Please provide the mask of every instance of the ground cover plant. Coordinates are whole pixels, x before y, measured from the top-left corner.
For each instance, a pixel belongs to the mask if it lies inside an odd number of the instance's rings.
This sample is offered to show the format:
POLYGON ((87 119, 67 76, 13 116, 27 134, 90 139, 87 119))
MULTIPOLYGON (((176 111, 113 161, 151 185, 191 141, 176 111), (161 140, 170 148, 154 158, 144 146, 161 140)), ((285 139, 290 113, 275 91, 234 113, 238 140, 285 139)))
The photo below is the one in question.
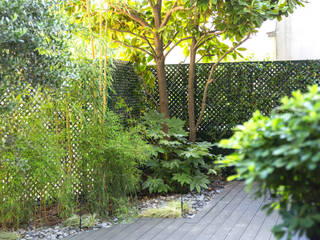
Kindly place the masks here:
POLYGON ((177 201, 170 201, 164 206, 157 208, 150 208, 145 210, 141 212, 139 216, 141 217, 154 218, 177 218, 182 217, 182 214, 185 213, 189 213, 193 211, 193 210, 188 204, 188 203, 183 204, 183 210, 181 210, 181 202, 177 201))
POLYGON ((274 202, 265 207, 270 212, 278 208, 284 222, 272 228, 275 235, 280 240, 288 230, 287 239, 291 239, 294 233, 305 234, 311 239, 318 239, 320 235, 319 229, 320 219, 319 190, 320 182, 319 178, 320 166, 319 141, 320 117, 320 88, 314 84, 305 95, 299 91, 293 92, 291 99, 287 97, 282 99, 282 105, 274 110, 269 117, 263 115, 259 112, 255 113, 252 119, 235 129, 235 133, 230 139, 221 141, 219 146, 236 149, 235 153, 228 156, 223 160, 224 164, 236 166, 237 172, 236 178, 244 179, 246 184, 250 186, 254 183, 258 184, 256 196, 265 196, 270 192, 274 202))

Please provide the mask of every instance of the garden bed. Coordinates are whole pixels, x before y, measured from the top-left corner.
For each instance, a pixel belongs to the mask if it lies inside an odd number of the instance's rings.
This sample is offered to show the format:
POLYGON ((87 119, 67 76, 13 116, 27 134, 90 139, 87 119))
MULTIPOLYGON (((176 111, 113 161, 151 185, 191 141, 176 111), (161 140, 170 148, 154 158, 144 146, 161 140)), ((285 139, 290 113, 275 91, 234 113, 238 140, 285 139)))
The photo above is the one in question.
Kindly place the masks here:
MULTIPOLYGON (((184 205, 188 205, 191 211, 182 215, 183 218, 192 218, 212 200, 216 195, 220 193, 226 182, 222 180, 216 180, 209 185, 208 189, 204 190, 204 189, 199 193, 195 191, 183 194, 176 194, 160 195, 149 197, 145 196, 140 199, 138 205, 138 215, 148 209, 158 209, 165 206, 169 203, 174 201, 180 203, 182 198, 184 205)), ((106 228, 110 227, 115 224, 120 223, 126 223, 130 222, 130 219, 122 220, 115 217, 107 221, 102 221, 98 219, 94 219, 96 220, 95 224, 89 228, 85 227, 80 230, 79 225, 67 226, 60 222, 54 221, 46 223, 49 225, 43 227, 35 226, 30 226, 24 229, 17 230, 21 240, 42 239, 48 239, 53 240, 66 238, 67 236, 79 234, 80 232, 87 231, 92 231, 97 230, 101 228, 106 228)), ((82 216, 82 223, 84 219, 82 216)))

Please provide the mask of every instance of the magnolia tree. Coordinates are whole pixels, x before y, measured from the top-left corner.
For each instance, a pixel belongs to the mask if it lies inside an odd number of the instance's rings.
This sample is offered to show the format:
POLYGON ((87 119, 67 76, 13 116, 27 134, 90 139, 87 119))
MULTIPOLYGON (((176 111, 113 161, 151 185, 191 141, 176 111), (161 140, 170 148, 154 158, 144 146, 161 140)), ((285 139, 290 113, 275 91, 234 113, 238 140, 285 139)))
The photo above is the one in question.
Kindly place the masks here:
POLYGON ((214 81, 214 72, 218 64, 230 54, 235 58, 240 55, 239 51, 246 50, 238 47, 249 39, 250 35, 256 32, 263 22, 269 19, 281 19, 282 16, 286 16, 293 11, 296 6, 302 5, 303 1, 295 0, 232 0, 228 1, 218 0, 195 0, 185 2, 190 9, 187 13, 189 17, 185 23, 184 31, 181 36, 188 39, 184 53, 189 55, 190 59, 188 82, 188 101, 189 137, 190 141, 195 141, 197 130, 200 125, 205 112, 207 95, 210 86, 214 81), (194 89, 196 68, 196 63, 202 60, 207 62, 212 61, 216 62, 212 66, 204 88, 200 112, 198 116, 195 116, 194 89))
MULTIPOLYGON (((249 38, 251 34, 255 33, 264 21, 276 18, 280 19, 293 11, 295 7, 302 4, 304 0, 176 0, 109 0, 102 11, 102 3, 98 9, 91 8, 90 16, 100 16, 99 20, 96 25, 104 25, 109 39, 114 47, 123 47, 127 49, 123 53, 125 59, 139 65, 140 71, 144 71, 149 64, 155 64, 157 72, 157 81, 159 96, 159 112, 163 113, 166 118, 170 117, 165 65, 166 58, 176 46, 184 47, 184 53, 190 57, 190 61, 188 85, 188 112, 189 118, 190 140, 195 141, 196 133, 205 112, 207 94, 209 87, 214 81, 214 72, 218 64, 229 54, 235 57, 239 54, 239 46, 249 38), (198 116, 195 115, 194 100, 195 65, 197 61, 206 61, 215 60, 204 88, 201 110, 198 116)), ((76 1, 78 5, 90 6, 87 1, 76 1)))

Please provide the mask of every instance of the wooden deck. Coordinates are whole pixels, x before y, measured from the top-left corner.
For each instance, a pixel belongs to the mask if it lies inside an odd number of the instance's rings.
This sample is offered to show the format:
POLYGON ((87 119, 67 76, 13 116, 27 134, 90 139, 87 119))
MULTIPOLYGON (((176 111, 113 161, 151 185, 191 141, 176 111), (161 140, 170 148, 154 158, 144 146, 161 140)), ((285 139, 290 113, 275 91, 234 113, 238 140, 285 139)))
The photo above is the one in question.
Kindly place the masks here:
POLYGON ((205 208, 192 219, 139 219, 130 224, 118 224, 108 228, 95 231, 87 232, 68 238, 70 240, 165 240, 275 240, 270 230, 273 226, 281 220, 278 214, 274 213, 267 217, 265 213, 260 209, 265 201, 265 199, 253 200, 250 194, 246 193, 242 182, 232 182, 226 186, 222 192, 218 194, 205 208))

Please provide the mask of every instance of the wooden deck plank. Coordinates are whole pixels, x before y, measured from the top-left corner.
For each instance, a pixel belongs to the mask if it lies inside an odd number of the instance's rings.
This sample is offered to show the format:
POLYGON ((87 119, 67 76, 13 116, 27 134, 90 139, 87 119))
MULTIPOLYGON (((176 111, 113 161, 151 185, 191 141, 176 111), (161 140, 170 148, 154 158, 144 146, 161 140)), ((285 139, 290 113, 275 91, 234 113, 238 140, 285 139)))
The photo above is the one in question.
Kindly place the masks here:
MULTIPOLYGON (((280 215, 279 215, 275 224, 276 225, 281 223, 282 221, 282 219, 280 215)), ((275 234, 271 234, 269 240, 276 240, 275 236, 273 235, 275 234)))
POLYGON ((260 229, 266 218, 267 217, 266 212, 259 209, 257 213, 252 220, 248 225, 243 234, 241 235, 240 240, 249 240, 254 239, 260 229))
MULTIPOLYGON (((130 224, 117 224, 109 228, 95 231, 87 232, 67 238, 69 240, 210 240, 275 240, 270 230, 274 225, 280 221, 279 214, 276 212, 268 216, 260 209, 265 201, 263 199, 255 200, 250 197, 250 194, 246 193, 242 182, 232 182, 225 187, 194 219, 140 219, 130 224)), ((308 240, 305 238, 297 238, 293 240, 308 240)))
POLYGON ((175 219, 168 218, 166 219, 165 219, 155 226, 150 230, 146 232, 145 233, 145 234, 140 237, 139 240, 148 240, 152 239, 157 235, 163 230, 168 228, 168 226, 174 223, 175 219))
POLYGON ((168 229, 165 229, 159 233, 157 237, 155 238, 156 240, 165 239, 180 239, 185 236, 184 235, 188 234, 191 227, 194 227, 195 223, 197 226, 201 222, 201 226, 206 226, 207 219, 211 211, 217 211, 220 207, 216 207, 217 204, 221 205, 222 207, 227 203, 231 201, 233 195, 238 193, 243 190, 242 189, 242 185, 237 182, 233 182, 235 183, 230 184, 230 186, 226 187, 222 193, 217 195, 217 198, 213 200, 214 202, 211 206, 204 211, 203 212, 196 220, 192 219, 193 220, 185 219, 187 220, 181 219, 181 222, 177 222, 171 226, 169 226, 170 231, 170 235, 168 232, 167 233, 168 229), (226 197, 228 199, 223 199, 226 197))
POLYGON ((117 239, 117 240, 124 239, 131 234, 136 231, 143 227, 146 224, 150 224, 151 222, 144 219, 139 219, 138 221, 132 224, 129 224, 126 228, 121 231, 119 231, 115 233, 110 236, 110 234, 106 234, 104 239, 112 240, 117 239))
MULTIPOLYGON (((145 222, 140 228, 136 229, 130 233, 124 238, 121 239, 130 240, 140 240, 143 235, 152 230, 152 228, 153 228, 163 221, 165 219, 161 219, 157 218, 159 219, 153 219, 145 222)), ((118 239, 120 240, 120 238, 116 238, 118 239)))
MULTIPOLYGON (((219 239, 224 240, 228 235, 231 231, 233 227, 237 224, 239 220, 255 201, 251 199, 249 194, 247 193, 246 192, 246 197, 240 202, 238 202, 234 201, 233 203, 236 207, 229 210, 232 214, 227 217, 225 217, 223 223, 218 230, 219 231, 214 231, 209 238, 205 238, 208 239, 219 239)), ((207 234, 212 232, 212 231, 211 228, 208 228, 210 231, 205 234, 207 234)))
POLYGON ((242 185, 242 183, 238 181, 235 181, 228 183, 219 193, 215 195, 211 201, 199 212, 198 212, 196 216, 191 219, 187 219, 186 222, 193 222, 195 223, 200 221, 207 216, 214 207, 232 191, 237 190, 239 190, 242 185))
POLYGON ((257 234, 254 239, 257 240, 269 240, 272 234, 271 230, 274 225, 275 225, 277 221, 279 216, 278 212, 273 212, 270 216, 266 217, 259 230, 257 234))
MULTIPOLYGON (((105 229, 100 230, 95 232, 96 233, 91 236, 90 235, 90 240, 96 240, 107 239, 111 239, 118 235, 119 234, 130 226, 129 224, 117 224, 112 227, 111 226, 111 230, 105 229)), ((76 240, 78 240, 77 238, 76 240)))
POLYGON ((171 224, 167 226, 164 230, 159 232, 157 235, 150 239, 155 240, 166 240, 176 231, 177 231, 182 224, 184 224, 184 223, 183 219, 175 219, 175 221, 171 224))
POLYGON ((189 229, 195 225, 196 224, 190 223, 185 222, 185 223, 182 224, 174 233, 169 236, 168 236, 167 240, 178 240, 185 239, 184 235, 185 236, 188 233, 189 229))
POLYGON ((233 228, 232 227, 231 231, 226 238, 226 240, 239 240, 239 237, 241 237, 245 231, 247 227, 251 224, 252 224, 252 221, 254 218, 258 213, 259 212, 264 201, 263 197, 262 199, 254 200, 252 203, 244 213, 237 221, 233 228))
POLYGON ((188 232, 184 238, 184 240, 202 239, 202 237, 205 239, 211 237, 212 231, 216 231, 220 227, 223 222, 232 212, 237 206, 247 195, 243 190, 243 185, 236 185, 229 193, 225 198, 221 199, 217 205, 197 224, 192 227, 188 232))

